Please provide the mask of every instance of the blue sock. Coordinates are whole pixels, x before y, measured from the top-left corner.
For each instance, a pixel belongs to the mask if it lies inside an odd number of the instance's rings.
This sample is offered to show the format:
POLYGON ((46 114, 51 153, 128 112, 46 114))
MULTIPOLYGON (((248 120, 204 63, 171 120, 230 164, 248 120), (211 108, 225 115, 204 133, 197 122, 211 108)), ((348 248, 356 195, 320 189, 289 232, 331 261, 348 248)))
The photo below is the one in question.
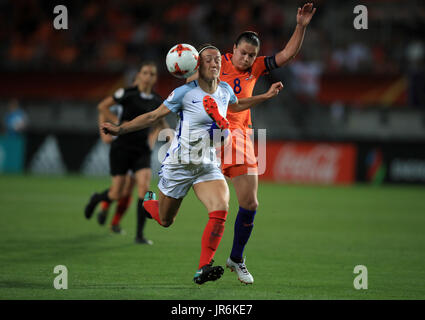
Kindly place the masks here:
POLYGON ((245 246, 247 243, 251 234, 253 227, 253 223, 256 211, 252 211, 239 207, 239 211, 237 215, 234 227, 234 236, 233 245, 230 257, 236 262, 238 260, 242 260, 242 257, 245 246))

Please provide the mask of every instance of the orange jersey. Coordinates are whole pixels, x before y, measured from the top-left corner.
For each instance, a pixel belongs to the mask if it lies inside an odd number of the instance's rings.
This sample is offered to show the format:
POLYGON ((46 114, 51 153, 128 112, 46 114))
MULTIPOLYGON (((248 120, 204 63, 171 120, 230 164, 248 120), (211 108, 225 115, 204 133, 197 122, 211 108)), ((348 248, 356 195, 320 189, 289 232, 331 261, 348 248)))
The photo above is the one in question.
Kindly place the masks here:
MULTIPOLYGON (((257 57, 251 68, 246 71, 241 72, 236 69, 231 62, 232 54, 229 53, 222 55, 220 80, 228 83, 232 87, 235 94, 238 98, 244 98, 251 97, 253 92, 254 87, 259 77, 268 72, 265 61, 266 57, 264 56, 257 57)), ((244 129, 252 127, 250 108, 241 112, 232 112, 229 109, 226 116, 230 123, 230 128, 233 129, 237 128, 244 129)))

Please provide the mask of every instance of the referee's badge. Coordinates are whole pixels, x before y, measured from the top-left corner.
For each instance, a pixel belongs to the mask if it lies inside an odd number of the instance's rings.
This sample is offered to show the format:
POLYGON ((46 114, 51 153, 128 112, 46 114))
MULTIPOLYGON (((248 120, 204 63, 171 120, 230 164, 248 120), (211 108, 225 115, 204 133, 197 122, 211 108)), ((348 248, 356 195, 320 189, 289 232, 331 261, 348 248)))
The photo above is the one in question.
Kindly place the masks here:
POLYGON ((114 97, 117 99, 119 99, 123 97, 124 93, 124 89, 122 88, 119 89, 114 93, 114 97))

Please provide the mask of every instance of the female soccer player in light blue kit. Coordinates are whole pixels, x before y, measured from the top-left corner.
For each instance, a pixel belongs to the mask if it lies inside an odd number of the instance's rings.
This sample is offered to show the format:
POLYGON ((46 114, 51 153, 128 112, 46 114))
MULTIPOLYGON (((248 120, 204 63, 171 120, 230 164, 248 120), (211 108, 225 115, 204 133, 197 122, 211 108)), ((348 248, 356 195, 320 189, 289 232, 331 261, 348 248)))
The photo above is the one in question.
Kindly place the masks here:
POLYGON ((191 187, 200 201, 204 204, 209 214, 209 220, 202 236, 201 253, 199 265, 193 281, 198 284, 219 279, 225 270, 220 266, 212 266, 213 258, 222 237, 228 209, 229 195, 229 190, 215 154, 215 148, 210 139, 211 128, 217 127, 225 131, 228 127, 228 122, 225 118, 228 106, 233 111, 241 111, 277 95, 283 87, 281 82, 274 83, 265 94, 238 100, 230 86, 218 79, 221 66, 221 55, 219 50, 211 45, 204 45, 199 51, 200 64, 199 69, 199 79, 193 81, 175 89, 163 103, 156 109, 119 126, 108 123, 101 124, 104 132, 114 135, 121 135, 148 127, 171 112, 177 113, 179 117, 175 135, 159 173, 160 178, 158 186, 160 190, 158 200, 153 200, 153 194, 148 192, 150 199, 145 200, 144 206, 147 211, 161 226, 168 227, 173 223, 183 199, 191 187))

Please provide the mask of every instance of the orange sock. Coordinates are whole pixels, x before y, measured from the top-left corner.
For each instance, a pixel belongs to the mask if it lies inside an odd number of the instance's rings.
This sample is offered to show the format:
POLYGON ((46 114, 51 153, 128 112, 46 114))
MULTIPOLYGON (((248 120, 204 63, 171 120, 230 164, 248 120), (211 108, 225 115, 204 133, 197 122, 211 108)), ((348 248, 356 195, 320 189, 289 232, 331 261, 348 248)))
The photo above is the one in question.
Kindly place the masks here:
POLYGON ((128 208, 131 202, 131 196, 127 196, 120 199, 117 205, 116 211, 111 223, 111 225, 117 225, 121 222, 120 221, 128 208))
POLYGON ((107 211, 109 209, 111 202, 106 201, 102 201, 101 203, 101 207, 102 211, 107 211))
POLYGON ((227 212, 228 211, 214 211, 209 213, 209 219, 207 224, 204 230, 201 242, 201 253, 199 265, 199 269, 205 265, 211 262, 222 238, 227 212))
POLYGON ((151 218, 155 220, 162 226, 161 221, 159 217, 159 201, 157 200, 146 200, 143 202, 143 206, 148 213, 150 214, 151 218))

